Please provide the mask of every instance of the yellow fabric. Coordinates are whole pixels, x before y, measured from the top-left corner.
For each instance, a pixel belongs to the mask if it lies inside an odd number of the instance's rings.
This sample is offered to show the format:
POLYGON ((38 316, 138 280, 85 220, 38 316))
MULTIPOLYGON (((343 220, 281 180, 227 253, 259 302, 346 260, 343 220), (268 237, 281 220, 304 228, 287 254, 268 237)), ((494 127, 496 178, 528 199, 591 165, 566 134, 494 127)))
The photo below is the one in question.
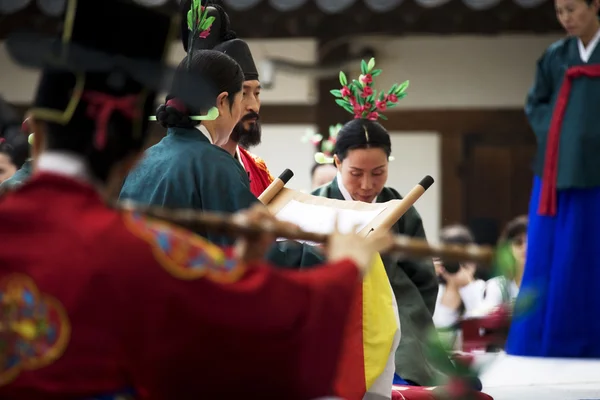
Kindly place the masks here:
POLYGON ((367 391, 384 370, 392 348, 395 335, 399 328, 396 319, 391 288, 381 257, 378 255, 374 258, 372 267, 363 280, 363 345, 366 386, 367 391))

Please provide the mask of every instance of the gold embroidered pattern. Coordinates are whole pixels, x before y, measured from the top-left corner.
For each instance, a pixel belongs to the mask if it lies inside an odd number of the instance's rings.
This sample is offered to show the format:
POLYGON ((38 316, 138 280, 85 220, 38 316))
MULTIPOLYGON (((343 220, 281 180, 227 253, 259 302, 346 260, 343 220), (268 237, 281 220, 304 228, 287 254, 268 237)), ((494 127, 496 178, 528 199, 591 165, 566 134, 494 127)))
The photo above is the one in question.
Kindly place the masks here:
POLYGON ((12 274, 7 276, 0 281, 0 386, 5 385, 17 378, 21 371, 38 369, 51 364, 61 357, 67 347, 71 333, 71 327, 67 314, 62 305, 56 298, 40 293, 34 281, 28 276, 21 274, 12 274))
POLYGON ((237 281, 245 271, 245 266, 233 258, 227 257, 223 250, 197 235, 191 232, 164 222, 146 217, 138 213, 124 213, 123 217, 126 225, 133 234, 147 242, 151 247, 156 260, 167 272, 177 278, 184 280, 191 280, 204 278, 221 283, 229 283, 237 281))

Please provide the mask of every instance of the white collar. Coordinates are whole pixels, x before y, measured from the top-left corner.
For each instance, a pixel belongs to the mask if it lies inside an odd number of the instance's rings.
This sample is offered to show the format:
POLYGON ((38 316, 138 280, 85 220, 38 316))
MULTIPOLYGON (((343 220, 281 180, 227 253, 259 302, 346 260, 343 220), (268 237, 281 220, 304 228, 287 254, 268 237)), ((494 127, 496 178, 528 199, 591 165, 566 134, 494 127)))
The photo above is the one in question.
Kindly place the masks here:
POLYGON ((240 163, 243 169, 246 170, 246 168, 242 160, 240 153, 239 146, 236 146, 236 155, 237 159, 240 163))
POLYGON ((578 38, 578 45, 580 56, 583 62, 587 63, 595 49, 600 41, 600 28, 596 33, 592 39, 588 44, 587 47, 584 46, 582 41, 578 38))
MULTIPOLYGON (((337 179, 338 187, 341 193, 345 200, 350 201, 354 201, 354 200, 349 192, 345 187, 342 181, 342 176, 340 172, 338 170, 336 178, 337 179)), ((377 196, 373 199, 372 203, 376 203, 377 197, 377 196)))
POLYGON ((82 156, 67 152, 59 151, 45 151, 36 159, 36 172, 46 172, 69 177, 82 181, 93 184, 94 180, 90 172, 85 158, 82 156))
POLYGON ((204 125, 200 124, 201 125, 196 126, 196 129, 200 131, 209 141, 212 144, 214 144, 214 142, 210 133, 206 127, 204 125))

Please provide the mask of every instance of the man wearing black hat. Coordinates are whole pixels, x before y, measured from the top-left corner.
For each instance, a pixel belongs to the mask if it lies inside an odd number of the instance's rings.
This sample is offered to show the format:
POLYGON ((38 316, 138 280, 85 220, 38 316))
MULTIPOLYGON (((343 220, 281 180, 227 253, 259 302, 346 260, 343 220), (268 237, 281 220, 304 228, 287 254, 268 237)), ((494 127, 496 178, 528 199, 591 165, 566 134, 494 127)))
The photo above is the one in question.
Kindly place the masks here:
MULTIPOLYGON (((232 132, 229 141, 221 147, 227 151, 239 161, 247 173, 250 180, 250 187, 253 194, 258 197, 270 184, 274 180, 264 161, 259 157, 246 150, 261 143, 260 104, 260 96, 261 88, 258 71, 247 43, 237 37, 230 27, 229 17, 220 6, 209 6, 209 15, 215 18, 213 22, 209 36, 203 40, 194 42, 194 50, 211 49, 225 53, 235 60, 241 67, 244 74, 243 97, 242 105, 243 109, 242 118, 232 132)), ((181 35, 184 49, 187 53, 189 49, 189 31, 186 19, 182 17, 181 35)), ((189 8, 190 1, 185 1, 181 7, 186 13, 189 8)))

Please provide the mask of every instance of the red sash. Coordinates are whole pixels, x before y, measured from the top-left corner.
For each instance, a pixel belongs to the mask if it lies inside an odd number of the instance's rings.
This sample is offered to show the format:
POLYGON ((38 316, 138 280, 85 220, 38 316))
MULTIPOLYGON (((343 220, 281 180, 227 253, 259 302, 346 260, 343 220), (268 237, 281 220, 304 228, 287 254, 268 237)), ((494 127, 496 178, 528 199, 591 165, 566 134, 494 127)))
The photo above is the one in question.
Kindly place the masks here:
POLYGON ((241 161, 249 175, 251 191, 257 198, 270 184, 274 180, 267 168, 265 162, 260 158, 253 155, 241 147, 238 147, 241 161))
POLYGON ((563 121, 568 102, 573 80, 581 77, 600 78, 600 65, 595 64, 593 65, 583 65, 571 67, 567 70, 557 98, 548 134, 542 180, 542 185, 538 211, 538 214, 544 216, 555 216, 557 212, 557 185, 560 135, 563 121))

